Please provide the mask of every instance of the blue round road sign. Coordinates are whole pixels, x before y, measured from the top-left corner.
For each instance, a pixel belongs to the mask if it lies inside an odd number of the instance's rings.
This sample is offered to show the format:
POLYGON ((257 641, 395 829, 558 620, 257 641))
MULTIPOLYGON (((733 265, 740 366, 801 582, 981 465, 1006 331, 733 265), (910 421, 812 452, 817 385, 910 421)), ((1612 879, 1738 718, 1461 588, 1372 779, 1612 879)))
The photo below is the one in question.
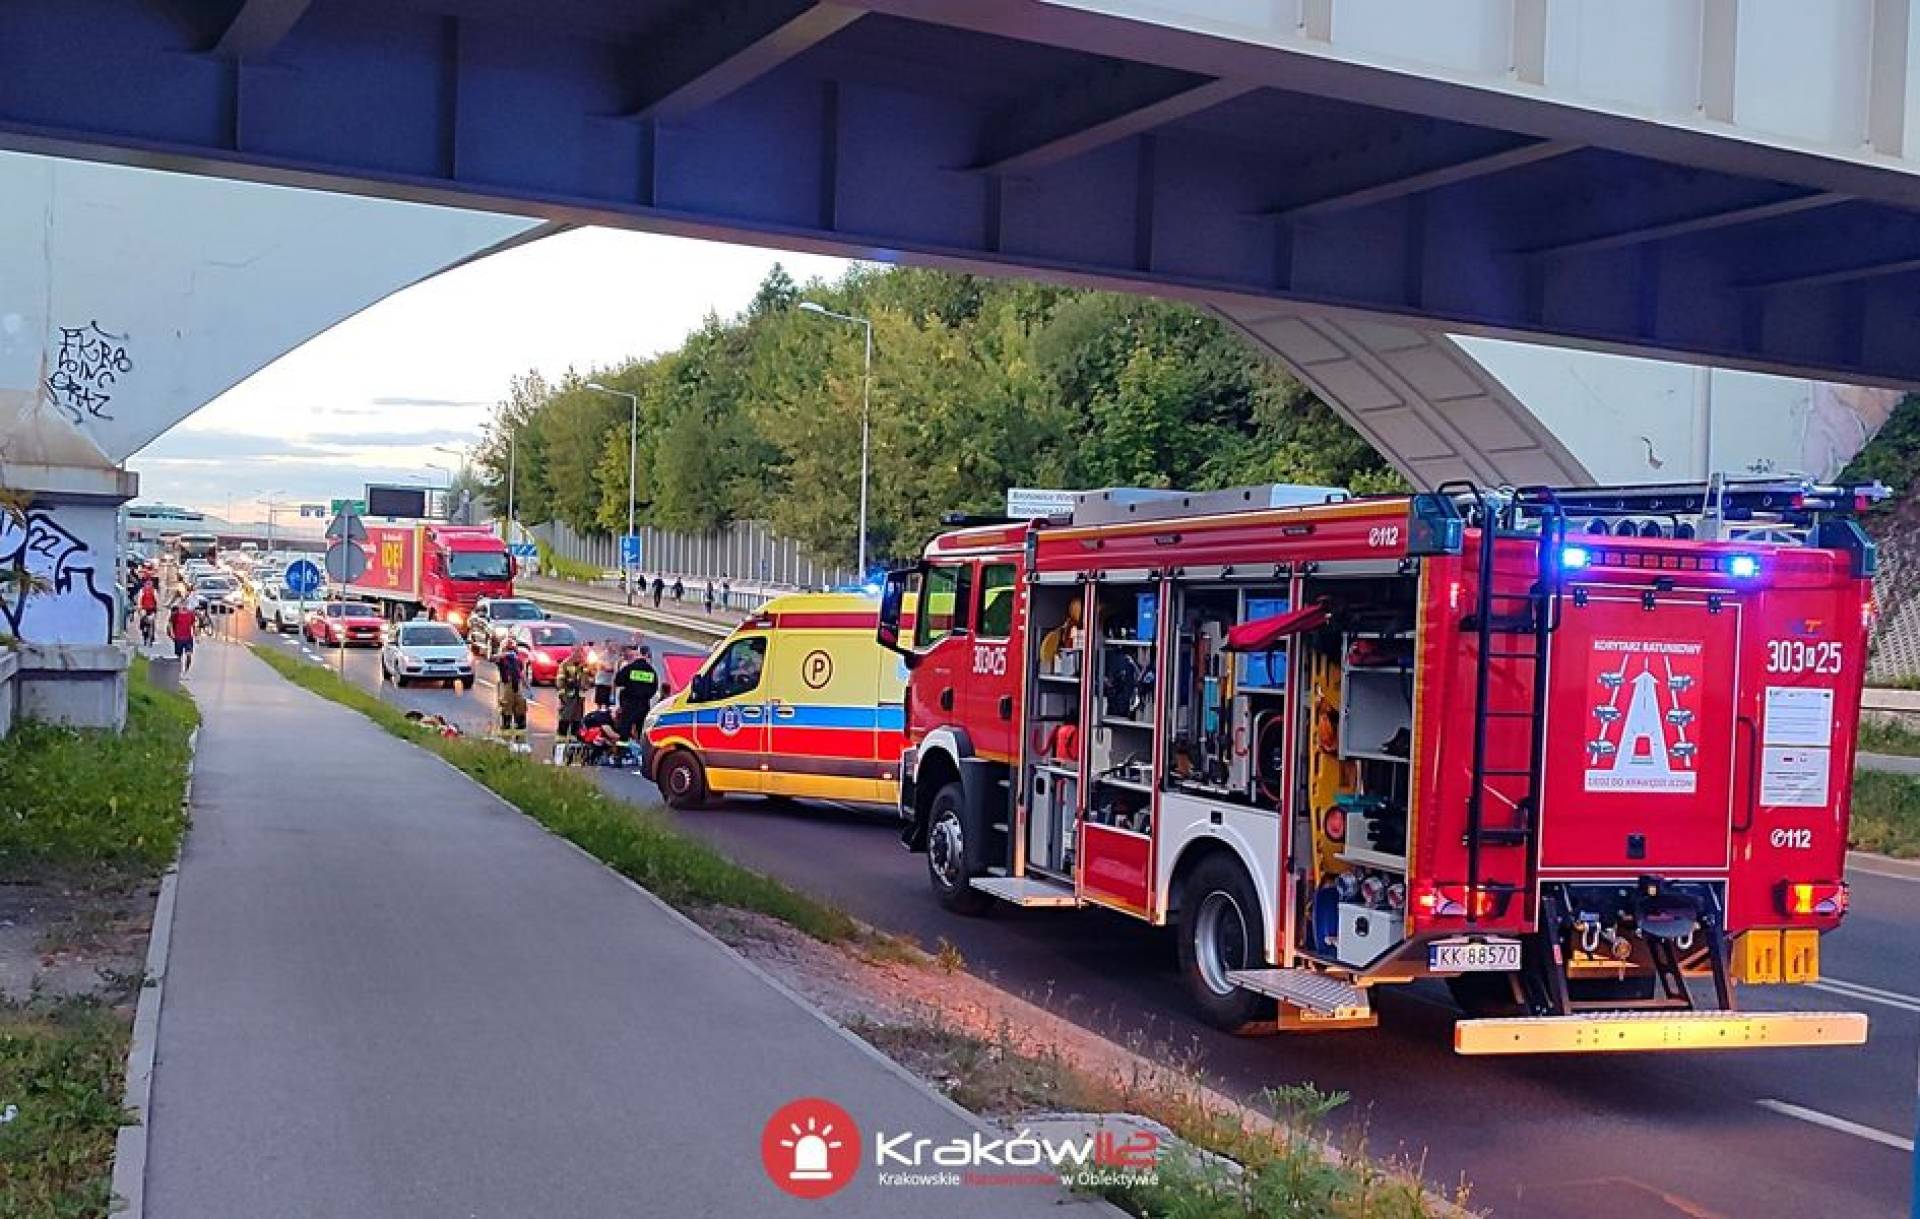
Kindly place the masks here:
POLYGON ((301 559, 289 564, 283 578, 288 589, 295 594, 303 597, 317 590, 322 582, 322 574, 318 566, 309 560, 301 559))

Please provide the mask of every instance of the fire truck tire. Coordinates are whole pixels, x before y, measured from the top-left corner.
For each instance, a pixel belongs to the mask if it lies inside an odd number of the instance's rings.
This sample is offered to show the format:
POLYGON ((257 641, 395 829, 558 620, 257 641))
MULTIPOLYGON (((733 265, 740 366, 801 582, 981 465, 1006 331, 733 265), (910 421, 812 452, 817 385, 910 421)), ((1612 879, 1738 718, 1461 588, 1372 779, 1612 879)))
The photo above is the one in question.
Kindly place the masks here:
POLYGON ((1204 1021, 1238 1035, 1273 1031, 1278 1006, 1273 1000, 1230 984, 1223 975, 1230 970, 1262 967, 1264 932, 1260 904, 1252 881, 1238 861, 1225 854, 1213 854, 1200 861, 1187 876, 1180 891, 1179 964, 1188 989, 1204 1021))
POLYGON ((707 789, 703 769, 698 759, 687 750, 675 748, 662 757, 655 769, 655 781, 669 806, 678 810, 696 809, 704 806, 707 799, 707 789))
POLYGON ((927 854, 929 879, 938 901, 946 910, 965 915, 982 915, 991 908, 994 898, 971 887, 972 876, 966 864, 967 846, 965 841, 964 792, 960 782, 949 782, 936 792, 928 813, 927 854))

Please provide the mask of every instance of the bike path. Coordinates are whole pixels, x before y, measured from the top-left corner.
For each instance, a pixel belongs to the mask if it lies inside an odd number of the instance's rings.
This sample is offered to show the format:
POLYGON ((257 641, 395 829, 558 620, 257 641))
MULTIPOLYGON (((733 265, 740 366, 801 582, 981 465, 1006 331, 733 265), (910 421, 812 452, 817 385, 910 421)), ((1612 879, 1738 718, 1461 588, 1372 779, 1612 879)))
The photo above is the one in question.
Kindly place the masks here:
POLYGON ((966 1138, 969 1120, 656 902, 422 751, 288 682, 238 646, 204 644, 191 683, 204 719, 195 774, 192 827, 181 862, 153 1081, 145 1200, 150 1219, 551 1216, 1049 1216, 1115 1213, 1057 1189, 883 1186, 872 1168, 875 1131, 966 1138), (864 1164, 853 1183, 827 1200, 806 1201, 778 1191, 760 1164, 762 1129, 778 1107, 809 1095, 839 1103, 864 1131, 864 1164))

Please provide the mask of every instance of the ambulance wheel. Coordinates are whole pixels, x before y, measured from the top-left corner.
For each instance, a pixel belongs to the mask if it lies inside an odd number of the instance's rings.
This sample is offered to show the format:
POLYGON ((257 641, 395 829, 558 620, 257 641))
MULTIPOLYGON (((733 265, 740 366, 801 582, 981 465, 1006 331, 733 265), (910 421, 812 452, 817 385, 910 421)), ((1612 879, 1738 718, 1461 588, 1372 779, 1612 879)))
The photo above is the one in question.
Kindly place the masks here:
POLYGON ((1179 966, 1202 1019, 1220 1029, 1241 1034, 1271 1032, 1277 1025, 1277 1004, 1273 1000, 1232 984, 1225 975, 1231 971, 1262 968, 1265 961, 1263 920, 1257 894, 1244 868, 1228 854, 1213 854, 1201 860, 1184 881, 1180 896, 1179 966))
POLYGON ((655 781, 669 806, 679 810, 697 809, 705 804, 707 795, 704 773, 699 761, 686 749, 674 749, 666 754, 655 768, 655 781))
POLYGON ((936 792, 929 811, 926 851, 930 883, 940 904, 949 911, 965 915, 985 914, 994 903, 991 896, 971 886, 972 874, 967 870, 964 821, 962 815, 964 799, 961 783, 951 781, 936 792))

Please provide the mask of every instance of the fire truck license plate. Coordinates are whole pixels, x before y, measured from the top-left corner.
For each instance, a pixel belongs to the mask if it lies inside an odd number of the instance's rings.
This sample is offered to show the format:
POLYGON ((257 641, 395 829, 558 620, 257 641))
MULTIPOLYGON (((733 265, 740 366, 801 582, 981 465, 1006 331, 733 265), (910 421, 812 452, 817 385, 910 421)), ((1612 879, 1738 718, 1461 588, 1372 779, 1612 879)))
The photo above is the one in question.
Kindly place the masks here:
POLYGON ((1488 939, 1475 941, 1459 940, 1438 941, 1429 945, 1429 967, 1433 972, 1450 973, 1515 971, 1521 967, 1521 945, 1517 940, 1488 939))

